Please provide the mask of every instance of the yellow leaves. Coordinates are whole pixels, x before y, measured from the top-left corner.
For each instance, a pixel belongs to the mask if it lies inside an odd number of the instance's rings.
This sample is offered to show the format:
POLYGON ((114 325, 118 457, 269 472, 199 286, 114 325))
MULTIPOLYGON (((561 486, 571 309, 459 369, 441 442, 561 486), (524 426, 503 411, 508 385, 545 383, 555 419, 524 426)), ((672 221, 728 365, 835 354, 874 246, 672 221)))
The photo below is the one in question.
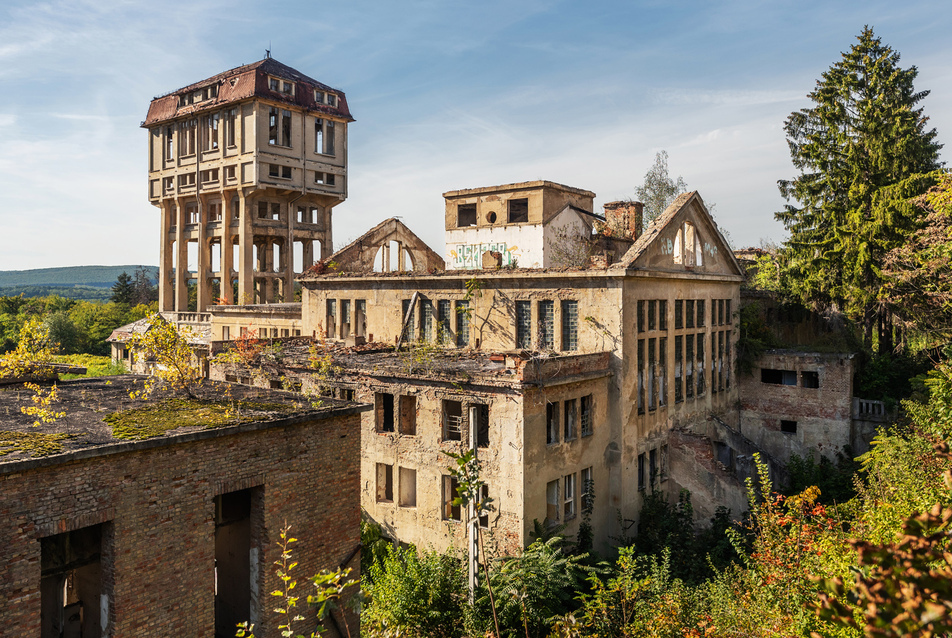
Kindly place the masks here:
POLYGON ((44 393, 40 386, 36 384, 27 382, 23 385, 35 393, 31 396, 32 406, 21 406, 21 412, 28 415, 36 417, 32 427, 38 427, 43 423, 52 423, 65 416, 65 412, 57 412, 51 407, 53 403, 57 401, 57 386, 54 384, 48 392, 44 393))

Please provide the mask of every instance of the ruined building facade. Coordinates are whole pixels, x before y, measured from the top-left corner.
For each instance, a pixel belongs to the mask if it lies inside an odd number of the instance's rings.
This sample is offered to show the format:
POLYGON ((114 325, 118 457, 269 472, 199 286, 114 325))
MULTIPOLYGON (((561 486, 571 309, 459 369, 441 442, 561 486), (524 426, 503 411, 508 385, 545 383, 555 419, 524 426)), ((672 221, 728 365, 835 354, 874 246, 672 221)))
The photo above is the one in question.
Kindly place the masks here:
POLYGON ((269 57, 258 62, 242 66, 154 99, 142 126, 148 130, 148 200, 160 210, 161 225, 159 295, 161 311, 204 311, 211 303, 248 304, 293 300, 294 279, 313 263, 332 252, 331 210, 347 196, 347 124, 352 121, 345 95, 269 57), (189 309, 189 281, 197 285, 197 304, 189 309))

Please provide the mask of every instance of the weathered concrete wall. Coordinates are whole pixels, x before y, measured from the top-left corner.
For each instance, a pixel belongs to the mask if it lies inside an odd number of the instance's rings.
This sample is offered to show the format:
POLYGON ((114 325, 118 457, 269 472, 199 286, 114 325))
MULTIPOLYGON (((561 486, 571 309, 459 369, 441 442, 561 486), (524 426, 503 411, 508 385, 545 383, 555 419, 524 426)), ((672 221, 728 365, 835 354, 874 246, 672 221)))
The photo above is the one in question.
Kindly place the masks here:
POLYGON ((690 490, 695 519, 698 524, 706 525, 714 515, 718 506, 728 507, 732 519, 740 519, 748 507, 744 484, 732 471, 716 458, 711 439, 681 430, 672 430, 668 437, 668 447, 669 479, 662 486, 671 502, 676 502, 681 489, 690 490))
POLYGON ((804 457, 813 457, 817 454, 833 457, 835 453, 851 443, 852 382, 854 371, 853 356, 848 354, 803 353, 791 351, 771 351, 764 354, 750 376, 743 376, 739 379, 741 387, 740 429, 743 435, 785 464, 795 454, 804 457), (791 385, 783 385, 784 379, 791 385))
POLYGON ((211 306, 207 309, 211 319, 211 339, 226 341, 237 339, 245 331, 255 331, 257 337, 263 339, 298 336, 302 335, 301 304, 271 304, 236 306, 211 306))
MULTIPOLYGON (((140 449, 99 456, 81 455, 58 464, 29 461, 0 465, 0 543, 5 548, 0 567, 0 595, 6 602, 0 636, 40 635, 40 538, 105 523, 103 570, 109 577, 108 636, 215 636, 215 495, 254 487, 252 522, 259 567, 256 636, 278 636, 270 593, 280 585, 272 566, 281 553, 275 543, 286 522, 299 542, 292 548, 299 576, 306 577, 324 569, 333 569, 350 557, 359 544, 358 459, 359 454, 358 415, 352 415, 235 433, 156 446, 144 441, 140 449)), ((99 608, 86 612, 98 617, 99 608)), ((359 572, 359 561, 349 563, 359 572)))

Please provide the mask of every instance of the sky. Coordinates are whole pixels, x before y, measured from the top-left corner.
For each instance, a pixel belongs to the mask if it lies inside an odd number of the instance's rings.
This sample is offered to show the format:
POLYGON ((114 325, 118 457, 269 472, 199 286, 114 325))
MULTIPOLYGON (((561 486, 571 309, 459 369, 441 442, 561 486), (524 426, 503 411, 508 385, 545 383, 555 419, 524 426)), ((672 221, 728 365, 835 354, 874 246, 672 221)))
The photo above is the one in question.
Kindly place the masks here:
POLYGON ((918 67, 917 89, 932 92, 921 104, 946 145, 941 159, 952 164, 952 2, 916 0, 690 1, 569 2, 533 0, 303 1, 194 0, 187 2, 1 0, 0 5, 0 230, 8 239, 0 250, 0 271, 95 264, 157 264, 159 214, 147 199, 146 130, 139 128, 152 98, 262 57, 269 46, 274 58, 345 93, 356 121, 349 125, 349 199, 334 209, 334 244, 337 249, 389 216, 398 216, 438 252, 443 253, 443 191, 544 179, 596 192, 596 213, 607 202, 633 197, 660 149, 668 151, 670 171, 714 206, 714 218, 736 248, 784 240, 784 230, 772 214, 784 206, 776 181, 795 177, 782 126, 790 112, 811 106, 807 96, 824 70, 839 60, 866 24, 902 55, 902 67, 918 67))

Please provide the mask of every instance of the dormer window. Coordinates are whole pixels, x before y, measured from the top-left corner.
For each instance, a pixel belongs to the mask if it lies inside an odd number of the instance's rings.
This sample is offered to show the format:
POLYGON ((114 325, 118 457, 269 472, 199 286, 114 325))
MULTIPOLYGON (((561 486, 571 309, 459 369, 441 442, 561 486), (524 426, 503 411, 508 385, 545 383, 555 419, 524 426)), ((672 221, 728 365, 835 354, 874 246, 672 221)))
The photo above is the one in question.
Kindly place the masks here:
POLYGON ((325 93, 324 91, 314 90, 314 99, 316 104, 326 104, 333 107, 337 107, 337 98, 336 94, 330 93, 325 93))
POLYGON ((293 96, 294 94, 294 83, 292 82, 269 76, 269 86, 270 90, 293 96))
POLYGON ((335 94, 329 93, 327 95, 327 103, 329 106, 336 107, 337 103, 337 97, 335 94))

